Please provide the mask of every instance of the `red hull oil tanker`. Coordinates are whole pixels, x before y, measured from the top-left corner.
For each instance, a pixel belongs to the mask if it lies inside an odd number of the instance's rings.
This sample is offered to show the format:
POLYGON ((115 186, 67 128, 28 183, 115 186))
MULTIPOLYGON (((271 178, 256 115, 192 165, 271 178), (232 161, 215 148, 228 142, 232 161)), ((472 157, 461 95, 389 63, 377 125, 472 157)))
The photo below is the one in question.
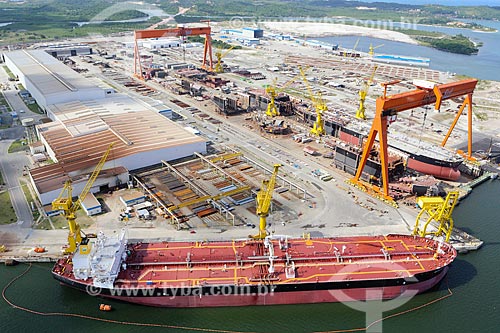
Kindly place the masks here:
POLYGON ((388 299, 398 297, 406 292, 421 293, 436 285, 446 274, 457 253, 450 244, 415 236, 399 235, 326 238, 289 238, 285 236, 277 236, 246 240, 203 242, 168 241, 158 242, 127 242, 125 231, 118 236, 108 238, 102 233, 92 242, 85 238, 75 253, 59 260, 52 270, 53 277, 65 285, 85 291, 89 294, 145 305, 163 307, 200 307, 293 304, 363 300, 373 297, 388 299))

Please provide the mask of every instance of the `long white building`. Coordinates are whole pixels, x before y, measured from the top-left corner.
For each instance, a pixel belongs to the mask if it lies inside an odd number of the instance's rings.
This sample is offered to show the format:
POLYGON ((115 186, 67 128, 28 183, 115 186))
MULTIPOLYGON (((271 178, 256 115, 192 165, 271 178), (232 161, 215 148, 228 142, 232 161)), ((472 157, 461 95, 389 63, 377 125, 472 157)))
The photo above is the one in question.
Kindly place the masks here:
POLYGON ((103 98, 107 95, 113 93, 112 89, 105 89, 97 87, 95 83, 76 72, 49 54, 42 50, 18 50, 11 52, 7 52, 3 54, 5 63, 12 73, 17 76, 22 84, 31 94, 38 104, 43 110, 47 110, 48 105, 62 103, 77 100, 94 100, 103 98))
POLYGON ((46 111, 52 122, 36 125, 36 132, 48 156, 55 163, 30 169, 29 177, 42 205, 48 205, 58 196, 66 180, 72 180, 73 195, 78 195, 82 190, 91 173, 112 142, 114 145, 101 173, 91 190, 93 192, 126 183, 129 178, 129 171, 161 163, 161 160, 173 160, 193 155, 194 152, 206 153, 206 141, 199 136, 195 135, 159 113, 147 104, 123 94, 107 94, 106 90, 95 86, 96 85, 42 50, 34 51, 16 51, 3 54, 8 67, 19 79, 31 94, 46 111))

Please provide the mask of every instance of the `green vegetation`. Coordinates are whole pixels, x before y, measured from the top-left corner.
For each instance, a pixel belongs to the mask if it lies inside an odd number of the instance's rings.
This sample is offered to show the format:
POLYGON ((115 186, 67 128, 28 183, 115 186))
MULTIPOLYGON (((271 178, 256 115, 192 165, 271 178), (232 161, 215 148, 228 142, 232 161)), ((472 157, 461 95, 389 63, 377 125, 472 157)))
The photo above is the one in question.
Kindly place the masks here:
POLYGON ((436 25, 449 27, 469 29, 482 31, 491 32, 496 31, 495 29, 488 27, 472 22, 465 22, 452 20, 448 18, 440 17, 425 17, 418 20, 418 24, 436 25))
MULTIPOLYGON (((76 213, 77 221, 83 230, 84 229, 92 225, 94 222, 91 218, 87 216, 83 209, 79 209, 76 213)), ((56 216, 50 217, 55 228, 58 229, 66 229, 68 226, 66 219, 63 215, 60 215, 56 216)))
POLYGON ((3 179, 3 175, 1 171, 0 172, 0 186, 6 185, 5 184, 3 179))
POLYGON ((46 230, 52 230, 52 228, 49 221, 47 217, 44 217, 39 223, 34 226, 35 229, 46 230))
POLYGON ((8 153, 13 153, 25 150, 27 150, 27 146, 25 141, 23 140, 17 140, 13 142, 8 149, 8 153))
POLYGON ((8 191, 5 191, 0 193, 0 224, 8 224, 13 223, 17 221, 17 217, 16 215, 10 199, 10 195, 8 191))
POLYGON ((31 203, 32 201, 35 205, 35 211, 32 211, 33 218, 35 221, 39 218, 40 214, 40 213, 36 207, 37 207, 36 203, 36 199, 34 199, 28 186, 30 186, 28 184, 24 184, 23 183, 22 188, 23 191, 29 206, 31 209, 31 203))
POLYGON ((416 39, 424 45, 428 45, 435 48, 440 50, 454 53, 470 55, 475 54, 479 51, 475 44, 466 37, 460 34, 455 36, 445 36, 436 38, 432 37, 416 37, 416 39))
MULTIPOLYGON (((242 49, 242 47, 238 45, 234 46, 223 41, 219 40, 212 40, 212 46, 215 48, 224 49, 228 49, 232 47, 234 48, 232 49, 242 49)), ((203 43, 205 42, 205 38, 201 36, 192 36, 187 38, 189 42, 194 42, 203 43)))
MULTIPOLYGON (((9 112, 11 111, 11 109, 9 105, 6 100, 4 95, 3 92, 0 95, 0 106, 4 106, 6 111, 9 112)), ((0 108, 0 113, 1 115, 2 111, 0 108)))
POLYGON ((44 114, 43 113, 39 106, 36 102, 35 102, 31 104, 27 104, 27 106, 32 112, 40 114, 44 114))
POLYGON ((148 16, 148 15, 142 12, 135 10, 125 10, 120 12, 113 14, 105 19, 107 21, 129 20, 131 19, 144 18, 148 16))
MULTIPOLYGON (((362 2, 343 0, 314 0, 292 1, 264 0, 219 0, 215 1, 197 0, 183 0, 182 7, 191 7, 188 12, 175 18, 178 23, 197 22, 208 17, 218 21, 228 20, 235 16, 248 17, 243 24, 251 25, 255 22, 280 17, 293 17, 324 18, 343 17, 370 21, 361 23, 370 27, 369 23, 381 20, 388 22, 418 22, 426 24, 451 25, 458 27, 491 31, 479 24, 459 22, 456 18, 487 19, 500 19, 500 7, 473 6, 465 7, 457 7, 434 5, 415 5, 395 4, 380 2, 363 4, 362 2)), ((123 11, 102 18, 105 22, 98 24, 89 24, 80 26, 75 22, 87 22, 103 13, 110 5, 120 9, 121 2, 117 0, 54 0, 18 3, 4 2, 0 3, 3 22, 13 22, 11 24, 0 28, 0 44, 21 44, 75 37, 83 37, 95 34, 103 35, 146 28, 162 19, 154 17, 145 22, 107 22, 147 17, 147 15, 134 8, 123 6, 123 11)), ((475 52, 459 38, 445 38, 441 41, 422 38, 423 37, 437 37, 428 32, 415 33, 408 30, 401 31, 412 36, 419 36, 420 40, 430 46, 449 51, 471 54, 475 52)), ((165 0, 146 0, 146 3, 154 4, 170 15, 179 12, 179 3, 165 0)), ((228 48, 222 41, 217 47, 228 48)), ((353 22, 348 24, 357 24, 360 22, 353 22)))
POLYGON ((14 75, 7 66, 3 66, 3 68, 7 75, 12 79, 16 79, 16 77, 14 75))

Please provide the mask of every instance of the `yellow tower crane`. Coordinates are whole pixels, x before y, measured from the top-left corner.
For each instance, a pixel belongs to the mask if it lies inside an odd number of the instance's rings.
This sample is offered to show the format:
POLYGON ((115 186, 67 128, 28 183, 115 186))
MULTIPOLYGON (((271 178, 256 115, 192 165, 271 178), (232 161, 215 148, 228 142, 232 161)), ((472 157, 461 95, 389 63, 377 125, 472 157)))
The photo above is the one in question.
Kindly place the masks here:
POLYGON ((364 103, 370 87, 373 82, 373 79, 377 70, 378 66, 376 64, 373 69, 372 73, 368 80, 364 81, 363 84, 362 89, 359 91, 360 103, 359 107, 356 113, 356 118, 366 120, 365 110, 365 106, 364 103))
MULTIPOLYGON (((288 86, 294 82, 301 74, 301 72, 293 77, 288 81, 281 87, 277 88, 277 77, 273 80, 272 84, 266 86, 266 93, 270 98, 270 100, 267 106, 266 113, 266 115, 270 117, 279 116, 280 114, 277 108, 275 103, 275 99, 278 95, 278 92, 285 90, 288 86)), ((307 71, 309 67, 305 67, 307 68, 303 71, 307 71)))
POLYGON ((384 44, 380 44, 380 45, 374 47, 371 43, 369 47, 369 51, 368 53, 370 57, 373 57, 374 53, 374 50, 383 46, 384 46, 384 44))
POLYGON ((328 109, 324 100, 320 92, 318 92, 315 94, 313 93, 304 71, 300 66, 299 69, 307 89, 316 112, 316 119, 310 132, 314 135, 319 137, 325 134, 326 132, 324 127, 323 112, 326 112, 328 109))
POLYGON ((267 227, 266 218, 268 217, 272 199, 274 189, 279 168, 283 165, 280 164, 274 164, 274 170, 270 179, 262 181, 262 186, 258 193, 256 199, 257 203, 256 212, 260 219, 259 226, 259 233, 252 238, 259 239, 263 239, 267 236, 266 225, 267 227))
POLYGON ((453 191, 448 193, 447 197, 444 199, 440 197, 420 197, 417 203, 422 209, 417 217, 415 227, 413 231, 413 235, 418 235, 422 237, 430 235, 441 236, 445 235, 445 241, 448 242, 453 228, 453 224, 452 213, 458 199, 459 193, 458 191, 453 191), (434 231, 427 231, 428 226, 433 221, 438 223, 437 229, 434 231), (421 218, 425 213, 427 216, 427 220, 421 222, 421 218), (419 225, 423 222, 423 226, 419 225))
POLYGON ((217 73, 223 73, 224 71, 224 69, 222 65, 222 59, 235 47, 234 45, 224 52, 223 51, 222 49, 218 49, 215 53, 216 59, 217 57, 217 62, 215 66, 214 71, 217 73))
MULTIPOLYGON (((76 211, 80 208, 82 203, 87 195, 102 169, 111 150, 114 144, 115 143, 111 143, 90 176, 84 188, 76 201, 73 201, 71 180, 66 181, 63 189, 57 199, 52 202, 52 209, 63 211, 69 227, 68 246, 65 252, 66 254, 75 253, 77 246, 83 241, 81 226, 76 221, 76 211), (64 196, 65 192, 67 196, 64 196)), ((79 250, 83 253, 86 253, 86 247, 79 250)))

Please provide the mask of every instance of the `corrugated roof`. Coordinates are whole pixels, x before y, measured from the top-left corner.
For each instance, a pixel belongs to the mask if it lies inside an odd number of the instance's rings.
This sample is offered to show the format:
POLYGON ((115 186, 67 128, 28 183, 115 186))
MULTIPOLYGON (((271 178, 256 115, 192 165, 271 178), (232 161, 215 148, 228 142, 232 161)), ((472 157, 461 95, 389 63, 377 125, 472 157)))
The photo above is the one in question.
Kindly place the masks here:
POLYGON ((108 160, 114 160, 139 153, 200 142, 204 142, 204 139, 187 131, 182 127, 144 105, 124 95, 119 95, 96 101, 79 101, 49 106, 57 121, 50 123, 37 125, 38 132, 48 144, 56 157, 58 163, 33 169, 30 172, 35 183, 41 193, 54 187, 45 181, 56 179, 59 187, 63 182, 62 178, 66 179, 68 175, 78 174, 81 170, 87 171, 96 165, 107 149, 110 143, 115 143, 108 160))
POLYGON ((48 95, 62 93, 69 93, 87 89, 95 90, 96 88, 94 83, 79 74, 58 60, 42 50, 18 50, 3 54, 10 59, 16 66, 36 87, 43 95, 48 95))

